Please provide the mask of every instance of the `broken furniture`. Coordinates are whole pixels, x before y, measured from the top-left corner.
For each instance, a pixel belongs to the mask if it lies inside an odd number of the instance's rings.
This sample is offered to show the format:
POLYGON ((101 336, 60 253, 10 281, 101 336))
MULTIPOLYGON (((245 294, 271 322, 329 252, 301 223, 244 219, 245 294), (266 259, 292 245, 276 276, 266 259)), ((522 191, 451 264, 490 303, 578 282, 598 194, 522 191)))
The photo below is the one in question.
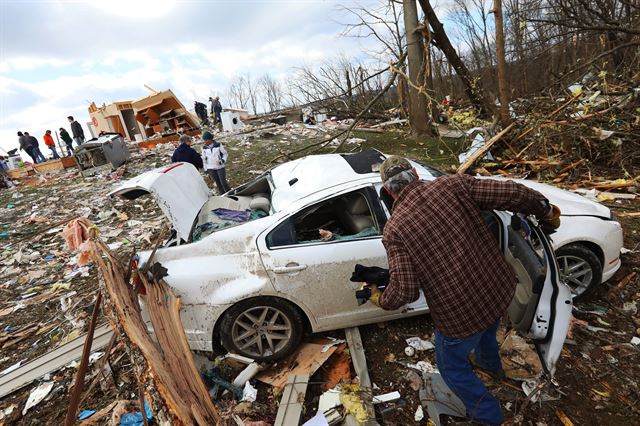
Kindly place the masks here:
POLYGON ((98 138, 94 141, 87 142, 76 148, 74 153, 74 157, 83 176, 89 176, 94 175, 101 171, 115 169, 125 163, 130 157, 127 145, 121 136, 117 135, 105 135, 98 138))

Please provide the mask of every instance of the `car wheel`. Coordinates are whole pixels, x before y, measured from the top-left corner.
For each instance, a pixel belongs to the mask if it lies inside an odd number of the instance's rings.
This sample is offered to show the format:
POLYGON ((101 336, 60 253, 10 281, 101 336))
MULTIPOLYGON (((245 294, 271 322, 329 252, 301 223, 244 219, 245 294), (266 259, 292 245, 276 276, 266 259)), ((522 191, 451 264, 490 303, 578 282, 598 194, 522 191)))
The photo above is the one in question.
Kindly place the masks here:
POLYGON ((220 333, 222 344, 228 351, 252 358, 257 361, 274 361, 287 356, 299 345, 303 334, 303 321, 300 311, 290 303, 284 300, 275 298, 255 298, 240 302, 225 313, 221 324, 220 333))
POLYGON ((558 263, 561 280, 570 287, 573 294, 574 300, 579 300, 585 297, 591 292, 600 284, 602 277, 602 265, 596 254, 587 247, 577 244, 572 244, 560 248, 556 253, 556 258, 558 263))

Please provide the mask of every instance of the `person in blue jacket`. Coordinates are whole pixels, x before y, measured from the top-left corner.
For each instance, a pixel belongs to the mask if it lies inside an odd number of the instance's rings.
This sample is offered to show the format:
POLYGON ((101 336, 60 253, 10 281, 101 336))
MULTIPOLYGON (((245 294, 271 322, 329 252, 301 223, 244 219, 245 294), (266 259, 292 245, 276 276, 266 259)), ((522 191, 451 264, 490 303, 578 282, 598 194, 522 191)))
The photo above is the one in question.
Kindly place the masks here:
POLYGON ((180 145, 177 147, 172 156, 172 162, 186 162, 191 164, 199 170, 203 168, 203 161, 201 155, 192 148, 191 149, 192 138, 187 135, 182 135, 179 139, 180 145))

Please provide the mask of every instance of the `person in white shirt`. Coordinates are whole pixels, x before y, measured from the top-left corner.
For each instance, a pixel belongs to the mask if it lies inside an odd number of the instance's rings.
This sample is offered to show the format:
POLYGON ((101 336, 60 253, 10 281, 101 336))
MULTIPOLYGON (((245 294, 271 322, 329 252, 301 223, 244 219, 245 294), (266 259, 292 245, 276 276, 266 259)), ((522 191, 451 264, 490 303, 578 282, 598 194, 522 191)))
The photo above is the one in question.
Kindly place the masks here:
POLYGON ((225 165, 228 158, 228 154, 225 148, 218 142, 213 139, 213 135, 209 131, 204 131, 202 134, 204 145, 202 149, 202 154, 205 171, 216 185, 220 194, 224 194, 230 190, 229 184, 226 179, 226 174, 225 165))

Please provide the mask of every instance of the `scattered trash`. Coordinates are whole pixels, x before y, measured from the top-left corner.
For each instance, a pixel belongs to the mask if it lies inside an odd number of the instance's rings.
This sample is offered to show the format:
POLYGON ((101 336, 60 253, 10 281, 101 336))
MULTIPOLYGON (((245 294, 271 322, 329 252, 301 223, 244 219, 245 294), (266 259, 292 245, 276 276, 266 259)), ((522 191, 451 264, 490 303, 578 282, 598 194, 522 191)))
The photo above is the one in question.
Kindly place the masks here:
POLYGON ((79 413, 78 418, 80 420, 84 420, 90 417, 96 413, 96 411, 94 410, 87 410, 85 409, 79 413))
POLYGON ((640 337, 634 336, 631 340, 630 342, 631 344, 636 346, 640 345, 640 337))
POLYGON ((407 364, 407 367, 412 368, 418 370, 423 373, 433 373, 438 371, 436 367, 433 366, 430 362, 426 361, 418 361, 417 363, 413 364, 407 364))
POLYGON ((23 417, 27 412, 27 411, 38 404, 49 394, 53 387, 54 383, 53 380, 49 382, 45 382, 39 385, 39 386, 32 390, 24 407, 22 411, 23 417))
POLYGON ((406 343, 411 347, 418 351, 424 351, 434 349, 434 344, 427 340, 424 340, 419 337, 411 337, 406 339, 406 343))
POLYGON ((411 346, 407 346, 404 351, 406 355, 410 357, 414 356, 416 352, 415 348, 411 346))
POLYGON ((345 413, 353 415, 357 421, 361 423, 367 420, 368 417, 364 405, 363 401, 360 395, 361 390, 359 385, 355 384, 351 384, 347 385, 343 385, 339 399, 345 409, 345 413))
POLYGON ((418 406, 414 415, 414 421, 419 422, 423 420, 424 418, 424 414, 422 406, 418 406))
POLYGON ((251 385, 252 384, 248 381, 247 381, 244 386, 242 397, 241 401, 251 402, 255 402, 255 401, 257 397, 257 389, 251 385))
MULTIPOLYGON (((120 426, 144 426, 143 414, 139 412, 129 413, 123 414, 120 420, 120 426)), ((145 413, 147 420, 152 420, 153 416, 147 400, 145 400, 144 405, 145 413)))

